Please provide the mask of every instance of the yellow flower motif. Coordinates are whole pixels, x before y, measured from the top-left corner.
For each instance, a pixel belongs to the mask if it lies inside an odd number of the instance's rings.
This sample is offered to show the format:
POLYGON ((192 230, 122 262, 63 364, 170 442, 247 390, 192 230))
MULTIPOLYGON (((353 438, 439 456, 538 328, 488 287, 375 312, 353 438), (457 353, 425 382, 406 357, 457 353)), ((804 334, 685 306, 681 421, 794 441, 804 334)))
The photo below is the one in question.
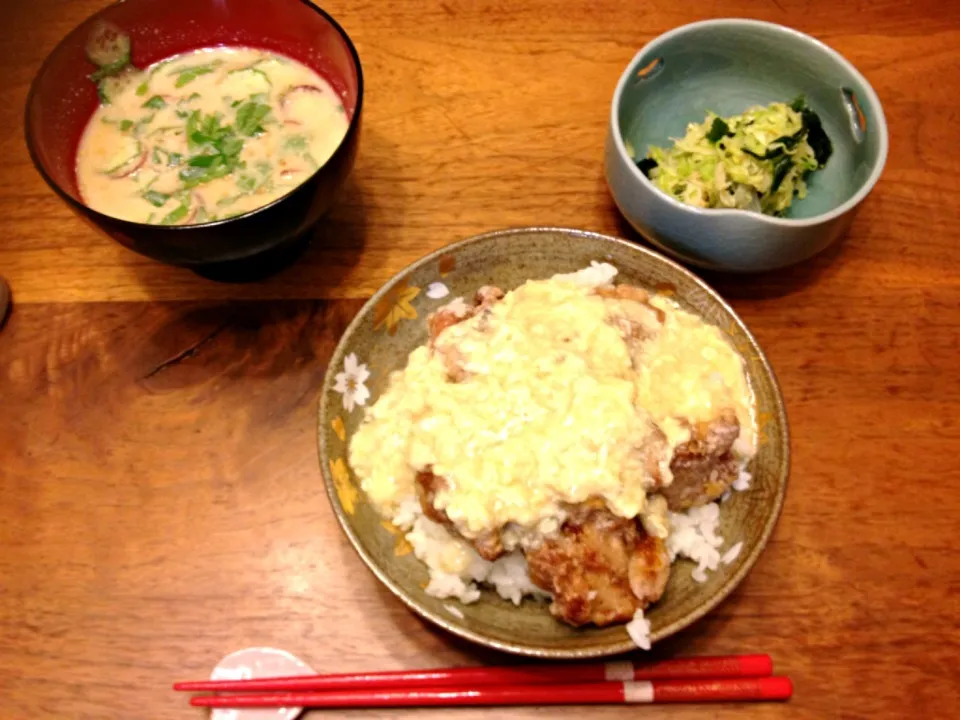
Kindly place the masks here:
POLYGON ((400 535, 396 540, 394 550, 395 557, 402 557, 412 552, 412 547, 404 536, 400 535))
POLYGON ((355 511, 355 506, 358 494, 357 490, 353 485, 350 480, 349 472, 343 459, 338 457, 336 460, 330 460, 329 465, 337 495, 344 510, 349 515, 353 515, 355 511))
POLYGON ((767 444, 769 440, 767 429, 772 418, 770 414, 762 412, 757 415, 757 443, 758 447, 767 444))
POLYGON ((394 552, 395 556, 400 557, 408 554, 412 552, 412 547, 400 529, 388 520, 382 520, 380 524, 391 534, 396 536, 394 547, 394 552))
POLYGON ((344 423, 341 417, 338 415, 332 420, 331 425, 332 429, 336 435, 341 441, 345 441, 346 433, 344 423))
POLYGON ((402 319, 413 320, 417 318, 417 312, 410 303, 420 294, 420 288, 408 285, 407 280, 403 278, 385 294, 377 303, 374 309, 374 330, 385 326, 389 335, 394 335, 398 324, 402 319))

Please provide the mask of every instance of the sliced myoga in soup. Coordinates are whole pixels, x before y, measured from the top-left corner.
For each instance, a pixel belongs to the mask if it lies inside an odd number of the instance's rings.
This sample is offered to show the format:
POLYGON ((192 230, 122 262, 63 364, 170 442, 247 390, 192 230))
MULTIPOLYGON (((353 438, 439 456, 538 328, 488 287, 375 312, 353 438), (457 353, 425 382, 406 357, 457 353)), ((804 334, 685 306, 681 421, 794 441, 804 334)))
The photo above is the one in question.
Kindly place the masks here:
POLYGON ((349 126, 342 99, 324 79, 311 69, 285 56, 256 49, 219 47, 179 55, 160 62, 141 72, 131 67, 99 84, 102 103, 88 124, 78 148, 77 175, 82 198, 92 208, 110 216, 138 222, 174 225, 206 222, 241 214, 270 203, 303 182, 335 153, 349 126))
POLYGON ((523 595, 549 595, 554 616, 575 626, 628 621, 663 594, 675 550, 670 549, 671 516, 716 501, 739 477, 756 450, 753 396, 741 357, 721 331, 680 308, 673 300, 635 287, 610 283, 617 270, 608 265, 595 265, 581 273, 527 282, 509 294, 492 287, 481 288, 472 304, 458 298, 428 318, 429 343, 416 349, 367 413, 350 444, 350 463, 375 508, 404 531, 416 554, 430 568, 429 594, 471 602, 479 596, 477 582, 493 586, 502 596, 518 602, 523 595))

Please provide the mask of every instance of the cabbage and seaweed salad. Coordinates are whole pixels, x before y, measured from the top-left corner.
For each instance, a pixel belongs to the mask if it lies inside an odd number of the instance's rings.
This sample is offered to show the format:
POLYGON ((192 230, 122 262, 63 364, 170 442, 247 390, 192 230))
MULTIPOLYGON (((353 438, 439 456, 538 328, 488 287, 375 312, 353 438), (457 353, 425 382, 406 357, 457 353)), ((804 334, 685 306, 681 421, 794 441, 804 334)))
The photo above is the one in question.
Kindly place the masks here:
MULTIPOLYGON (((685 136, 674 140, 672 148, 651 146, 646 157, 637 161, 639 169, 661 190, 685 204, 703 208, 730 208, 750 210, 780 217, 789 208, 794 197, 805 198, 807 191, 806 180, 810 173, 824 167, 832 153, 832 145, 817 114, 808 108, 802 96, 791 102, 751 107, 741 114, 724 118, 710 112, 703 123, 689 123, 685 136)), ((636 160, 633 148, 627 143, 628 153, 636 160)))

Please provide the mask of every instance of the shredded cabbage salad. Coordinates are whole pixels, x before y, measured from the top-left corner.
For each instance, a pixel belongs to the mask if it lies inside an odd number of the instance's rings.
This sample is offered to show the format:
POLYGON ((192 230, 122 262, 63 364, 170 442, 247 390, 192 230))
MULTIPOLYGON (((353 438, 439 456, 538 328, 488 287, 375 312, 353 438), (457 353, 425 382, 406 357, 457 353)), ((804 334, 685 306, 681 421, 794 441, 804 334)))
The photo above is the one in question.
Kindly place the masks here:
MULTIPOLYGON (((685 204, 703 208, 731 208, 756 211, 771 215, 782 215, 790 206, 794 197, 802 199, 807 195, 807 175, 824 166, 832 153, 832 144, 823 129, 819 116, 807 107, 801 96, 792 102, 751 107, 741 114, 724 118, 710 112, 703 123, 689 123, 684 137, 673 140, 673 146, 668 148, 650 146, 647 157, 637 161, 638 166, 658 188, 685 204)), ((635 152, 628 141, 627 152, 636 160, 635 152)))

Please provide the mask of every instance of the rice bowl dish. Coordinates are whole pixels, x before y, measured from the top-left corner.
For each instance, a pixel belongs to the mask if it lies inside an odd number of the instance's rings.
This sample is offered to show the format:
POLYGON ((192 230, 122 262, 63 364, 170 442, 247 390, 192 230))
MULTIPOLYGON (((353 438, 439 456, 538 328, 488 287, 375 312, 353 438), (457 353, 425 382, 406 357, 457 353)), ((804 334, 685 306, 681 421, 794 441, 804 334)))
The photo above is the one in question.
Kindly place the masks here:
POLYGON ((692 559, 695 582, 735 561, 742 547, 737 538, 723 539, 718 532, 723 498, 750 487, 750 463, 757 451, 756 403, 743 360, 723 331, 682 309, 670 297, 615 282, 618 269, 609 263, 594 263, 583 271, 527 282, 508 294, 491 287, 480 288, 472 303, 458 297, 429 315, 429 342, 412 352, 404 369, 396 371, 351 438, 348 459, 363 492, 380 515, 400 531, 430 574, 424 592, 443 601, 451 616, 463 615, 457 604, 475 603, 487 586, 512 603, 542 602, 559 621, 578 627, 624 624, 638 646, 649 647, 649 627, 643 611, 660 598, 676 559, 692 559))

